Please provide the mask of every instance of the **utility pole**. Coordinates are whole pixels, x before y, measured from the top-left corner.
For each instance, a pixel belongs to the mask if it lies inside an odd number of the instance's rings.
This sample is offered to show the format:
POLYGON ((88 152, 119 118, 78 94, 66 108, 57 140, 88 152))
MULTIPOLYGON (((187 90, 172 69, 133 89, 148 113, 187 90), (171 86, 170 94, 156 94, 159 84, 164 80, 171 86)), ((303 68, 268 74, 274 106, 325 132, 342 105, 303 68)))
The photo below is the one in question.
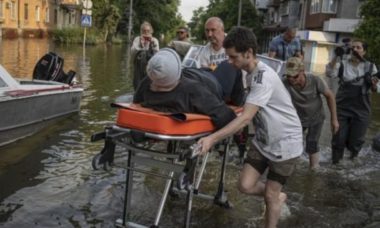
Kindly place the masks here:
POLYGON ((241 25, 241 17, 242 11, 241 13, 242 9, 242 0, 239 0, 238 16, 238 18, 237 26, 239 26, 241 25))
POLYGON ((130 0, 129 11, 129 15, 128 30, 128 42, 131 42, 132 41, 131 37, 132 27, 132 22, 133 6, 133 0, 130 0))
POLYGON ((92 8, 93 4, 91 0, 83 0, 83 6, 81 20, 81 26, 84 27, 83 45, 83 49, 85 49, 86 39, 86 33, 87 27, 91 27, 92 25, 92 8))
POLYGON ((132 39, 131 34, 132 36, 132 28, 133 22, 132 24, 133 8, 133 0, 130 0, 129 10, 128 33, 127 50, 127 55, 126 61, 127 59, 127 78, 132 72, 131 68, 134 66, 131 66, 131 62, 133 61, 130 61, 131 55, 131 44, 129 43, 133 42, 132 39))

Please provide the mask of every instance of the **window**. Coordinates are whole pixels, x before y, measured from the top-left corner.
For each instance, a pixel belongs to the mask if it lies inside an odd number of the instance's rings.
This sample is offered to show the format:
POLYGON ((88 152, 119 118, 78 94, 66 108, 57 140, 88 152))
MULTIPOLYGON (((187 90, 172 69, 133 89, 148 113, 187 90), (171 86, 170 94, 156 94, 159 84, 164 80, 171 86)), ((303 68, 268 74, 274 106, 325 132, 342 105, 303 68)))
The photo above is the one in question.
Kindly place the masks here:
POLYGON ((26 4, 28 3, 24 4, 24 20, 28 20, 28 4, 26 4))
POLYGON ((322 10, 321 9, 320 5, 322 0, 311 0, 310 10, 310 14, 317 13, 318 13, 322 10))
POLYGON ((10 9, 11 17, 12 19, 16 19, 16 4, 13 0, 10 4, 10 9))
POLYGON ((58 10, 56 9, 54 9, 54 23, 57 24, 58 22, 58 10))
POLYGON ((271 13, 270 11, 269 18, 269 23, 271 23, 271 24, 275 22, 275 13, 273 10, 271 13))
POLYGON ((40 8, 41 7, 37 6, 35 8, 35 18, 38 23, 40 20, 40 8))
POLYGON ((322 12, 325 13, 336 13, 337 5, 337 0, 323 0, 322 8, 322 12))
POLYGON ((45 22, 48 22, 46 23, 50 22, 50 19, 49 8, 46 8, 45 11, 45 22))
POLYGON ((361 18, 362 16, 361 17, 361 12, 362 2, 359 2, 359 4, 357 8, 356 15, 357 18, 361 18))
POLYGON ((280 6, 280 14, 281 16, 285 15, 289 15, 289 6, 288 2, 283 2, 280 6))
POLYGON ((336 13, 337 9, 338 0, 311 0, 310 10, 310 14, 319 13, 336 13))
POLYGON ((4 9, 3 7, 4 7, 3 1, 1 0, 0 1, 0 18, 3 18, 3 14, 5 13, 3 13, 4 9))

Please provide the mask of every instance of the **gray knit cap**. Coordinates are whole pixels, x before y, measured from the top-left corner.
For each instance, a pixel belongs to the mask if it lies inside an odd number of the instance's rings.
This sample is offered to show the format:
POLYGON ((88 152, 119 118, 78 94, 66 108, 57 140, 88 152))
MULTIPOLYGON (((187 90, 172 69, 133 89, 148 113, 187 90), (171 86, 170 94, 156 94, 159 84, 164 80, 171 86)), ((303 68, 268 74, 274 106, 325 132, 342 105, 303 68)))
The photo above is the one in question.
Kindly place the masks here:
POLYGON ((168 48, 163 48, 158 51, 149 61, 147 65, 147 73, 148 77, 152 80, 153 84, 164 87, 170 86, 179 80, 181 73, 181 62, 180 58, 177 53, 173 50, 168 48))

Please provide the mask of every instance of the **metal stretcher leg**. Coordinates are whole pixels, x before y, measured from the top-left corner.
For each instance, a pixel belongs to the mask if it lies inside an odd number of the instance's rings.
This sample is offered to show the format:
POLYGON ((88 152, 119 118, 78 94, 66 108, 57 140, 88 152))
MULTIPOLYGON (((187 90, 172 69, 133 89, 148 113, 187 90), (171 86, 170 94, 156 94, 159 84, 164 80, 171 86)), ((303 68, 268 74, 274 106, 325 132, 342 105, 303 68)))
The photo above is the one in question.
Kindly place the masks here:
POLYGON ((193 191, 192 187, 189 189, 187 189, 187 195, 186 199, 187 205, 186 210, 184 223, 184 227, 186 228, 190 227, 191 217, 192 203, 194 194, 193 191))
MULTIPOLYGON (((185 214, 184 227, 188 228, 189 226, 190 228, 191 218, 192 205, 194 194, 194 183, 198 183, 202 177, 205 167, 206 160, 205 159, 203 164, 201 168, 200 175, 198 175, 199 180, 196 182, 195 175, 196 169, 195 171, 198 162, 198 158, 199 157, 195 158, 188 159, 187 164, 189 164, 190 168, 188 171, 188 185, 186 188, 187 193, 186 200, 186 210, 185 214)), ((198 186, 199 188, 199 183, 198 186)))
POLYGON ((169 191, 172 185, 174 172, 173 171, 169 173, 169 178, 171 178, 167 180, 166 183, 162 198, 161 199, 158 211, 156 216, 155 221, 153 226, 150 227, 154 228, 152 227, 158 227, 159 222, 161 218, 165 203, 167 199, 167 197, 169 193, 169 191))
MULTIPOLYGON (((162 196, 160 202, 154 223, 149 227, 157 228, 159 224, 169 192, 173 184, 174 173, 179 171, 179 169, 182 165, 175 164, 180 156, 175 154, 178 149, 178 142, 169 142, 167 146, 167 154, 162 156, 168 156, 171 154, 169 161, 164 162, 167 169, 171 170, 168 175, 163 175, 142 170, 133 166, 136 164, 146 164, 152 165, 155 163, 153 158, 141 157, 137 154, 142 150, 132 146, 133 150, 128 150, 128 161, 127 168, 126 185, 124 203, 123 218, 116 221, 118 227, 147 227, 133 222, 128 221, 128 215, 130 208, 130 203, 132 195, 133 183, 133 171, 145 173, 165 178, 166 182, 165 188, 162 196), (172 169, 175 165, 179 168, 175 171, 172 169), (169 168, 169 164, 173 164, 169 168), (151 163, 148 161, 150 159, 151 163)), ((157 161, 161 166, 163 161, 157 161)), ((145 153, 149 153, 147 150, 145 153)), ((185 226, 188 227, 189 225, 185 226)))
POLYGON ((133 171, 132 154, 133 152, 129 150, 128 152, 128 156, 127 167, 130 169, 127 169, 126 180, 125 192, 124 199, 123 216, 122 220, 122 224, 124 227, 126 226, 127 214, 129 210, 132 193, 133 183, 133 171))
MULTIPOLYGON (((151 227, 152 228, 157 228, 162 215, 162 214, 167 197, 172 186, 174 173, 175 172, 171 171, 168 176, 169 179, 167 179, 163 195, 160 202, 159 207, 154 223, 151 227)), ((178 145, 176 142, 170 141, 169 140, 167 147, 167 151, 173 153, 177 150, 178 145)), ((176 160, 172 160, 172 163, 176 162, 174 161, 176 160)))
POLYGON ((209 153, 207 153, 203 158, 200 170, 199 170, 197 178, 195 184, 194 193, 197 194, 199 193, 199 189, 200 183, 202 179, 203 174, 206 166, 209 155, 209 153))
MULTIPOLYGON (((105 132, 94 137, 98 140, 102 137, 105 141, 105 147, 100 154, 106 162, 112 162, 116 144, 117 145, 124 148, 128 151, 128 154, 125 192, 122 218, 116 221, 116 227, 134 227, 141 228, 146 226, 129 221, 133 186, 133 172, 139 172, 165 178, 166 182, 165 188, 162 196, 154 222, 150 227, 158 228, 161 219, 168 194, 172 192, 175 188, 174 179, 175 174, 183 174, 185 178, 181 181, 186 187, 180 189, 176 192, 186 193, 186 206, 185 217, 183 227, 190 227, 191 221, 191 214, 193 201, 193 197, 198 196, 202 198, 209 199, 220 205, 229 206, 224 190, 225 169, 229 146, 231 139, 226 143, 218 191, 215 197, 204 194, 199 194, 198 191, 201 180, 203 176, 209 154, 204 156, 200 169, 197 167, 199 163, 198 161, 199 157, 195 156, 186 149, 181 146, 190 144, 206 134, 205 133, 189 136, 170 136, 151 133, 144 133, 144 137, 161 140, 168 142, 166 150, 162 148, 152 149, 135 143, 132 137, 133 130, 116 126, 112 126, 112 128, 108 128, 105 132), (163 174, 148 170, 139 167, 140 164, 143 167, 153 167, 168 171, 168 173, 163 174), (186 160, 185 168, 182 163, 178 163, 178 161, 183 161, 186 160)), ((99 164, 100 158, 97 164, 99 164)))
POLYGON ((225 140, 223 159, 222 163, 221 172, 218 188, 217 193, 214 199, 214 203, 218 205, 222 206, 226 208, 231 208, 232 206, 230 202, 228 201, 226 192, 224 190, 225 171, 226 167, 227 159, 228 154, 230 145, 232 141, 230 136, 226 141, 225 140))

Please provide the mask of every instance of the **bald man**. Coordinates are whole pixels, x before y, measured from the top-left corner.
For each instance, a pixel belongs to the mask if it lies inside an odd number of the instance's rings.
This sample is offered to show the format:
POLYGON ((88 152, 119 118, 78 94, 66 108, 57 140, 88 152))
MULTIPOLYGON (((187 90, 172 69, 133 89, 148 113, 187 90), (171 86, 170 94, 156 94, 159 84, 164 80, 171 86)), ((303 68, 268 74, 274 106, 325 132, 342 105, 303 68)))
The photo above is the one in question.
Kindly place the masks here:
POLYGON ((211 17, 206 20, 205 25, 205 36, 207 37, 208 43, 201 49, 199 53, 195 58, 199 65, 197 65, 201 68, 209 70, 213 73, 220 84, 222 88, 223 92, 223 98, 225 101, 227 103, 239 106, 243 104, 244 94, 244 90, 242 78, 242 74, 241 70, 235 69, 232 65, 228 63, 228 58, 223 47, 223 43, 225 36, 224 28, 224 24, 222 20, 218 17, 211 17))
POLYGON ((200 53, 197 59, 201 67, 214 69, 218 65, 223 61, 227 59, 224 48, 223 47, 223 43, 225 35, 224 28, 224 24, 222 20, 217 17, 210 17, 205 24, 205 34, 208 41, 206 45, 200 53))

